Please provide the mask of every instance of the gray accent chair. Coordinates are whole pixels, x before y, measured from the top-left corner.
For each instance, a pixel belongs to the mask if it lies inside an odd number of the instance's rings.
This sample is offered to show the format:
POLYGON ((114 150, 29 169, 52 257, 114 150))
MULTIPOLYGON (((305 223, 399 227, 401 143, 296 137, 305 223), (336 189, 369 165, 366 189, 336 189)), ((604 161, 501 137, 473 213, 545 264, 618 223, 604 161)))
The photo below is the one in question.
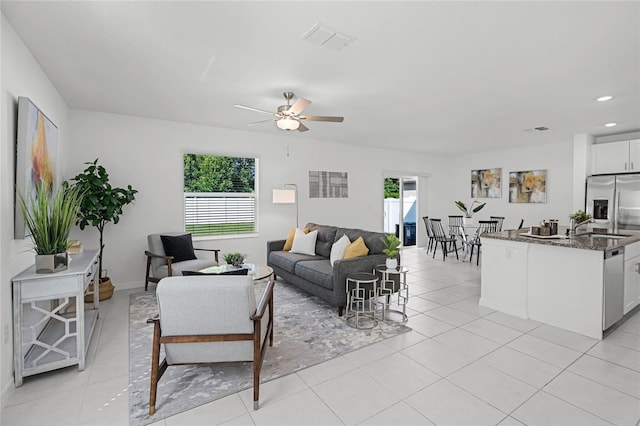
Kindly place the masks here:
MULTIPOLYGON (((205 275, 167 277, 160 281, 156 290, 159 312, 159 316, 146 321, 154 324, 149 411, 149 416, 155 413, 158 381, 170 365, 242 362, 253 362, 253 397, 255 410, 259 409, 259 394, 260 372, 267 344, 273 346, 273 294, 274 282, 271 278, 257 301, 256 290, 260 287, 254 286, 251 276, 205 275), (160 344, 164 345, 165 358, 160 362, 160 344)), ((164 395, 161 399, 169 399, 172 395, 164 395)))
POLYGON ((148 244, 149 250, 145 251, 147 258, 145 282, 145 291, 147 291, 149 282, 157 283, 163 278, 174 275, 182 275, 182 271, 198 271, 205 268, 218 265, 219 261, 219 249, 209 249, 195 248, 193 250, 214 252, 213 260, 209 259, 195 259, 178 262, 174 262, 172 257, 166 255, 161 238, 162 235, 169 236, 180 236, 188 234, 187 232, 168 232, 148 235, 148 244))

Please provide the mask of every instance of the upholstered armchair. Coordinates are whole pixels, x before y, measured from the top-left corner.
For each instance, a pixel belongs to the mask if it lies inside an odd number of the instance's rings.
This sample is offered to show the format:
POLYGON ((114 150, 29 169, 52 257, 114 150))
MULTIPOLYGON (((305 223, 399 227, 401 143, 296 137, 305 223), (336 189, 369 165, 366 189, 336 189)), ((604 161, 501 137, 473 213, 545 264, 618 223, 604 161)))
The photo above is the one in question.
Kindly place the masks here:
POLYGON ((149 250, 145 251, 147 258, 145 281, 145 291, 147 291, 149 282, 158 283, 162 278, 174 275, 182 275, 182 271, 197 271, 212 266, 218 265, 220 249, 208 249, 194 248, 191 239, 191 234, 184 232, 168 232, 148 235, 148 246, 149 250), (196 257, 194 250, 213 252, 213 259, 201 259, 196 257), (169 248, 168 253, 165 249, 165 245, 169 248))
POLYGON ((256 289, 250 276, 228 276, 196 275, 164 278, 160 281, 156 290, 159 312, 159 316, 146 322, 154 324, 149 411, 150 416, 154 414, 157 394, 157 384, 168 366, 183 364, 200 364, 238 362, 253 362, 253 391, 254 409, 259 409, 259 393, 260 371, 267 344, 273 345, 273 292, 274 282, 272 278, 256 302, 256 289), (165 359, 160 362, 160 344, 164 344, 165 359))

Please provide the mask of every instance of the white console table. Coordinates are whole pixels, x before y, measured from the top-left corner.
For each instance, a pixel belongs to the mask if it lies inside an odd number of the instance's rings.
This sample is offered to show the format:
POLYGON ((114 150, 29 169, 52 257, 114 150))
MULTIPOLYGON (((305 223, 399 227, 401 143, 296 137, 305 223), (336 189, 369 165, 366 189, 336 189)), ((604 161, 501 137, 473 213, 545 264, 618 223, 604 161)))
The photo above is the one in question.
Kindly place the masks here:
POLYGON ((99 313, 99 297, 98 250, 85 250, 82 254, 70 255, 69 269, 54 273, 36 273, 34 265, 13 278, 14 358, 14 378, 16 387, 22 386, 24 377, 76 364, 81 372, 85 367, 86 354, 99 313), (93 303, 91 308, 85 309, 84 297, 91 282, 93 282, 93 303), (72 307, 75 298, 75 309, 72 307))

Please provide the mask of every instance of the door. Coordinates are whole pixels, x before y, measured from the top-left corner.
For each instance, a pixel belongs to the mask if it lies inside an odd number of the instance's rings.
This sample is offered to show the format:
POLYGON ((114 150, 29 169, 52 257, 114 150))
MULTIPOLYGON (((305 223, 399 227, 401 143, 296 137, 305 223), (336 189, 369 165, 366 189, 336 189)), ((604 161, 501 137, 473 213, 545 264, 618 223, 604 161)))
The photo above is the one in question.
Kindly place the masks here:
POLYGON ((385 177, 384 182, 384 232, 396 234, 404 246, 411 246, 416 244, 417 224, 417 189, 416 184, 417 178, 413 177, 385 177))
POLYGON ((617 142, 596 144, 592 146, 592 154, 595 160, 593 174, 625 173, 629 171, 629 165, 628 161, 629 157, 629 141, 623 141, 617 142))
POLYGON ((640 172, 640 139, 636 139, 629 142, 629 151, 630 171, 636 172, 640 172))
POLYGON ((585 210, 593 217, 596 224, 601 227, 613 228, 615 183, 616 181, 615 176, 592 176, 587 179, 586 206, 585 210))
POLYGON ((616 201, 617 213, 616 217, 618 230, 640 230, 640 175, 622 175, 616 177, 616 201))

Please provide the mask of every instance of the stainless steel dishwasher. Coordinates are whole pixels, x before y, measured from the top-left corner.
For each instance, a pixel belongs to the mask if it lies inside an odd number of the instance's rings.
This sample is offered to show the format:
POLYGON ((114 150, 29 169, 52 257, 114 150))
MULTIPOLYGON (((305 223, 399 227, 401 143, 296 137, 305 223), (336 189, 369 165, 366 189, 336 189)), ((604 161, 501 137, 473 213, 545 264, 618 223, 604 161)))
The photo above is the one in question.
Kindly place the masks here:
POLYGON ((624 301, 624 278, 623 274, 624 268, 624 247, 620 248, 605 250, 604 261, 604 299, 603 322, 603 330, 606 330, 618 321, 623 317, 624 301))

